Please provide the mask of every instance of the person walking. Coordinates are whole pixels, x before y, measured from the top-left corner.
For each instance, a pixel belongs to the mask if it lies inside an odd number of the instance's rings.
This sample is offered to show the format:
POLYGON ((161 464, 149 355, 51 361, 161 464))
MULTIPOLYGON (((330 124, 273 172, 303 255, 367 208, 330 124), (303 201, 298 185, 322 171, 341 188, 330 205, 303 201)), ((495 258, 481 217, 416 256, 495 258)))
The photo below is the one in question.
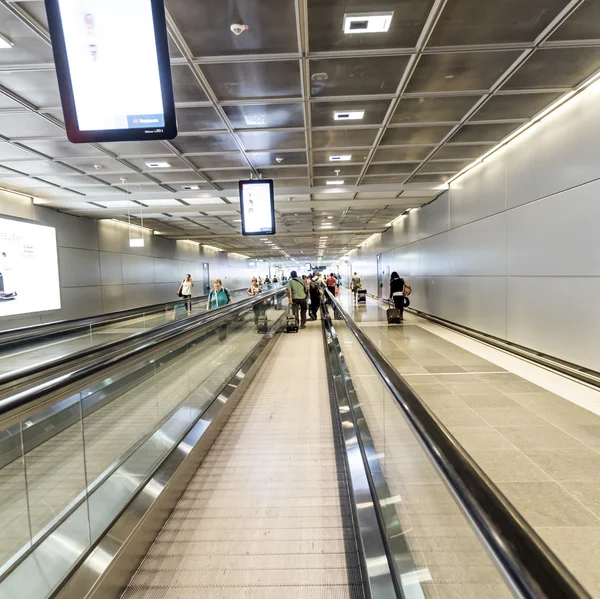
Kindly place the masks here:
POLYGON ((296 271, 295 270, 290 273, 290 278, 287 284, 287 292, 289 300, 293 307, 296 323, 299 321, 298 312, 300 312, 300 328, 306 328, 307 299, 306 301, 307 296, 305 282, 303 279, 299 279, 296 271))
POLYGON ((395 271, 391 273, 390 282, 390 300, 393 300, 394 307, 400 311, 400 320, 403 321, 404 300, 405 280, 398 275, 399 274, 395 271))
POLYGON ((207 310, 214 309, 232 302, 231 292, 227 288, 223 287, 221 279, 214 279, 214 289, 210 293, 208 297, 207 306, 207 310))
MULTIPOLYGON (((257 277, 252 277, 252 281, 250 286, 247 290, 247 295, 250 297, 254 297, 261 293, 262 289, 258 282, 257 277)), ((262 316, 262 312, 263 304, 261 303, 253 306, 254 318, 254 324, 258 326, 260 316, 262 316)))
POLYGON ((331 295, 335 297, 336 285, 337 281, 334 275, 334 273, 330 273, 329 277, 327 279, 326 283, 327 289, 331 294, 331 295))
POLYGON ((354 295, 354 302, 357 302, 358 291, 363 288, 362 287, 362 281, 361 277, 356 273, 358 272, 354 272, 354 274, 351 280, 351 289, 354 295))
POLYGON ((321 281, 319 276, 315 275, 312 280, 310 284, 309 290, 310 300, 310 316, 311 320, 317 320, 318 312, 321 302, 321 281))
POLYGON ((186 309, 186 312, 189 316, 191 313, 191 306, 192 288, 194 287, 194 283, 192 280, 191 274, 187 273, 185 277, 181 284, 178 292, 178 296, 180 292, 182 297, 183 297, 186 309))

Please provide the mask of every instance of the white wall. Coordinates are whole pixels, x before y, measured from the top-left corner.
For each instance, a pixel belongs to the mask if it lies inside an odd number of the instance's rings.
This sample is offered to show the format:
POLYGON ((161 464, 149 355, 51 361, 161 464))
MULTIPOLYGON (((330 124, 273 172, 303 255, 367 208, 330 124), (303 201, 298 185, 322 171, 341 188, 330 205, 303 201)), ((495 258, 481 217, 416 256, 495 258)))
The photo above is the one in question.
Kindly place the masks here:
POLYGON ((459 179, 434 202, 410 214, 358 251, 351 261, 361 267, 368 286, 375 290, 375 255, 382 252, 382 268, 389 266, 411 281, 413 288, 412 307, 600 371, 600 186, 600 84, 594 84, 459 179))
POLYGON ((144 232, 145 245, 141 248, 129 248, 128 226, 111 220, 98 220, 67 215, 51 209, 33 205, 30 199, 0 191, 0 215, 17 217, 41 222, 56 228, 61 294, 61 310, 0 318, 0 330, 57 320, 81 317, 175 300, 178 285, 186 273, 190 273, 197 283, 193 295, 202 295, 202 263, 210 263, 210 278, 221 278, 225 286, 233 290, 248 285, 253 272, 246 259, 202 247, 192 242, 170 240, 144 232))

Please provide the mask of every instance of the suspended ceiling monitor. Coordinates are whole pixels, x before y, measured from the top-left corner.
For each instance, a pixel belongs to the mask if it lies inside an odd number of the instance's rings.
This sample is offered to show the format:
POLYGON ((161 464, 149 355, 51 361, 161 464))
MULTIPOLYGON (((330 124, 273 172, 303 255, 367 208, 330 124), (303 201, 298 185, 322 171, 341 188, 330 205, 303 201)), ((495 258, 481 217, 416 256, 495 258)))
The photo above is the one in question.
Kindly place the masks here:
POLYGON ((240 203, 242 218, 242 235, 271 235, 275 234, 275 220, 274 203, 273 180, 246 180, 239 182, 240 203))
POLYGON ((68 139, 73 142, 135 141, 153 139, 173 139, 177 133, 166 27, 163 0, 45 0, 68 139))

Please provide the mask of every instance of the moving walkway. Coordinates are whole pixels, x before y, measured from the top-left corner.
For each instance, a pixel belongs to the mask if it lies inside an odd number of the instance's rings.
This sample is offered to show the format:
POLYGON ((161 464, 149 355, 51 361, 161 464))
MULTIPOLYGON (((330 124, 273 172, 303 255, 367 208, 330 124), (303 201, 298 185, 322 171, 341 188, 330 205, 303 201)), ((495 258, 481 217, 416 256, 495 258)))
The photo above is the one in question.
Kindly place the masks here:
POLYGON ((0 597, 123 597, 129 599, 208 597, 403 597, 409 599, 436 597, 585 597, 589 596, 438 422, 333 299, 334 313, 297 334, 281 335, 280 290, 223 309, 153 337, 106 362, 99 361, 59 375, 44 385, 0 399, 0 426, 20 438, 22 452, 0 470, 3 490, 0 597), (52 412, 64 401, 71 401, 78 420, 29 450, 30 421, 52 412), (271 328, 258 334, 253 316, 260 303, 271 328), (100 393, 104 399, 100 409, 87 410, 100 393))

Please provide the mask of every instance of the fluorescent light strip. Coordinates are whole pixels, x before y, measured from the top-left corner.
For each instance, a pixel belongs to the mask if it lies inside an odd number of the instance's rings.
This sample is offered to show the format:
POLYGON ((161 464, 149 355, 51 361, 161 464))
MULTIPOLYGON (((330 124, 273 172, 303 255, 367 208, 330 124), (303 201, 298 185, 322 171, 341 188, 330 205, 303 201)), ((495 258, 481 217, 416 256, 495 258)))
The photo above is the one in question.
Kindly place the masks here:
POLYGON ((118 223, 127 227, 139 229, 145 231, 152 233, 154 232, 153 229, 148 228, 143 226, 132 223, 128 223, 112 217, 111 221, 118 223))
POLYGON ((561 97, 531 120, 523 125, 507 137, 459 172, 447 181, 446 184, 448 186, 496 152, 507 145, 527 130, 573 98, 600 79, 600 70, 585 81, 577 88, 561 97))
POLYGON ((229 255, 232 256, 236 256, 240 257, 244 259, 249 259, 249 257, 236 252, 230 252, 229 255))
POLYGON ((221 252, 225 251, 221 249, 214 246, 213 246, 206 244, 201 244, 202 246, 203 247, 217 251, 221 252))

